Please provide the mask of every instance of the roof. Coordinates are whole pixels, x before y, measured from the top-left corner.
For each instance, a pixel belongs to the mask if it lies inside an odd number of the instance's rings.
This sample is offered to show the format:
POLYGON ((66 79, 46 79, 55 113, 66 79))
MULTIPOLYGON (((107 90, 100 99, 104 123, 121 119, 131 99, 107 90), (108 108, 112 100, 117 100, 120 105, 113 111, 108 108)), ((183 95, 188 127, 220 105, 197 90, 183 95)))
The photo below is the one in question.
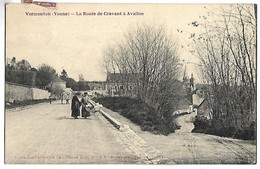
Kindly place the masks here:
POLYGON ((67 82, 63 80, 58 77, 54 77, 52 81, 53 82, 61 82, 65 83, 67 82))
POLYGON ((62 90, 64 90, 64 93, 65 91, 68 95, 68 93, 72 93, 72 89, 70 88, 66 88, 62 90))
POLYGON ((203 99, 203 100, 200 104, 199 106, 198 104, 198 109, 205 101, 205 99, 203 99))
POLYGON ((178 102, 178 109, 189 109, 189 106, 193 104, 187 99, 188 98, 183 97, 179 99, 178 102))
POLYGON ((204 98, 200 97, 196 94, 194 94, 192 95, 193 105, 196 106, 200 106, 204 100, 204 98))
POLYGON ((101 84, 105 83, 105 81, 83 81, 89 84, 101 84))
POLYGON ((138 74, 126 73, 108 73, 107 76, 106 82, 109 83, 134 83, 135 76, 138 74))

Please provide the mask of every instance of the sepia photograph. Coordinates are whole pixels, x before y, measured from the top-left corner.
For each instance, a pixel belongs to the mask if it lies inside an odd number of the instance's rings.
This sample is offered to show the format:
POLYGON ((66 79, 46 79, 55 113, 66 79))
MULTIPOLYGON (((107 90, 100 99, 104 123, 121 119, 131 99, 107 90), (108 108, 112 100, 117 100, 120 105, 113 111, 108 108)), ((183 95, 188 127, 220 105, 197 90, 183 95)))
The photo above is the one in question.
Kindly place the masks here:
POLYGON ((23 3, 5 3, 5 84, 4 99, 5 103, 4 118, 4 164, 119 164, 160 165, 197 164, 246 164, 255 165, 257 161, 257 81, 257 4, 188 4, 161 3, 129 4, 107 4, 103 3, 73 4, 46 2, 35 2, 31 0, 24 0, 23 3))

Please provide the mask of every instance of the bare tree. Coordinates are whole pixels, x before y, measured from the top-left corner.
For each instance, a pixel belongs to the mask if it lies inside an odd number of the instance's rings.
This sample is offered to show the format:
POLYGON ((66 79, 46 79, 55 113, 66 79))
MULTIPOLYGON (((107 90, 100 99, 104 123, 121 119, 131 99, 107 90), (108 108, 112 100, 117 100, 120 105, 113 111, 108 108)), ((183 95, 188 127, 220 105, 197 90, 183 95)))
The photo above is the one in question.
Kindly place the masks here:
POLYGON ((256 119, 256 18, 253 5, 238 5, 231 5, 229 9, 225 8, 218 13, 211 14, 212 18, 208 17, 204 17, 205 22, 199 24, 199 28, 203 27, 203 33, 192 37, 195 44, 196 52, 203 65, 202 69, 204 76, 206 82, 210 85, 212 89, 207 98, 213 111, 212 118, 221 121, 224 127, 235 127, 241 129, 248 128, 256 119))
POLYGON ((144 25, 128 31, 124 36, 122 40, 115 45, 108 48, 105 53, 105 64, 108 72, 119 72, 127 83, 129 79, 134 80, 136 93, 135 93, 138 98, 153 106, 157 111, 161 119, 165 119, 165 114, 173 113, 172 112, 177 106, 174 101, 177 96, 176 84, 179 73, 179 69, 176 63, 179 61, 177 51, 178 51, 177 44, 166 32, 162 26, 159 27, 144 25))

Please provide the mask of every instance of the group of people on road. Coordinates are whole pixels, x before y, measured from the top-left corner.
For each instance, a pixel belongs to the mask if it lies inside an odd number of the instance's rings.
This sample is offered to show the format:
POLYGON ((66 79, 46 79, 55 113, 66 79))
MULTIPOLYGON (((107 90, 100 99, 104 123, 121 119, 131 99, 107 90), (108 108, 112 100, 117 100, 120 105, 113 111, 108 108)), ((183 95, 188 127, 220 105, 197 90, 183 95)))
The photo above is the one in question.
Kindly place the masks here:
POLYGON ((65 104, 69 104, 70 96, 70 95, 65 92, 63 92, 60 97, 61 101, 61 105, 62 103, 63 105, 65 100, 65 104))
MULTIPOLYGON (((61 101, 61 105, 62 103, 63 105, 65 100, 65 104, 69 104, 70 97, 71 95, 65 92, 61 93, 60 97, 59 97, 61 101)), ((55 98, 58 98, 55 94, 51 93, 49 97, 49 103, 52 104, 52 101, 55 100, 57 99, 55 98)))
MULTIPOLYGON (((98 112, 102 106, 98 103, 95 103, 94 107, 93 105, 89 103, 89 98, 87 93, 84 93, 83 95, 76 93, 73 97, 71 103, 71 111, 72 109, 71 115, 74 119, 78 119, 78 116, 80 116, 85 119, 90 116, 90 112, 93 108, 94 112, 98 112)), ((64 104, 63 102, 65 99, 66 103, 65 104, 69 104, 69 95, 62 93, 60 97, 61 101, 61 104, 64 104)), ((52 94, 49 96, 50 104, 52 104, 52 99, 55 98, 53 94, 52 94)))
POLYGON ((88 103, 88 97, 85 93, 83 96, 80 101, 77 95, 75 94, 72 99, 71 106, 72 113, 71 116, 75 119, 77 119, 80 115, 80 111, 81 109, 81 114, 82 118, 86 118, 85 119, 90 116, 90 108, 91 110, 93 106, 88 103))

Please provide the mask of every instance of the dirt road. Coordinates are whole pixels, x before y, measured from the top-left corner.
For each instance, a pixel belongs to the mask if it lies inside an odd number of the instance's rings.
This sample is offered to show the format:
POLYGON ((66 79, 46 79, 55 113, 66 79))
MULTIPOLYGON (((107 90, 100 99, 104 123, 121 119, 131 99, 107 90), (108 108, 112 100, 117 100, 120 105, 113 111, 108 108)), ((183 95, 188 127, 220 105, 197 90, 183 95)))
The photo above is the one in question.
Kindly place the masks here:
POLYGON ((88 164, 92 163, 113 164, 149 164, 145 157, 153 155, 160 155, 165 159, 164 163, 169 164, 225 164, 252 163, 256 163, 256 146, 254 142, 197 133, 191 133, 193 126, 191 119, 195 114, 190 114, 179 117, 178 121, 182 127, 180 130, 167 136, 160 135, 156 135, 143 131, 139 127, 117 113, 107 110, 110 115, 115 118, 123 124, 129 125, 132 129, 132 134, 130 131, 124 132, 118 130, 99 114, 92 115, 90 119, 79 119, 75 120, 70 117, 70 105, 62 105, 56 102, 51 105, 46 103, 33 106, 27 109, 16 111, 7 111, 5 122, 5 163, 12 164, 21 163, 59 163, 66 164, 81 163, 88 164))
POLYGON ((196 115, 195 113, 190 113, 192 114, 187 114, 180 116, 178 117, 180 118, 177 118, 178 123, 182 126, 181 127, 180 129, 175 131, 175 133, 190 133, 193 129, 194 128, 193 121, 192 121, 196 115))
POLYGON ((191 133, 193 126, 192 120, 190 119, 196 115, 193 113, 182 116, 179 117, 178 122, 182 126, 180 130, 176 130, 176 132, 169 135, 168 136, 151 134, 150 132, 142 131, 139 126, 133 123, 129 120, 121 116, 117 113, 110 111, 110 115, 118 119, 121 123, 129 125, 135 132, 151 146, 160 151, 163 156, 167 159, 167 164, 233 164, 237 164, 242 163, 251 164, 256 162, 256 143, 252 141, 248 141, 228 138, 221 137, 199 133, 191 133))
POLYGON ((11 164, 18 163, 74 163, 117 163, 121 164, 128 163, 141 163, 128 148, 127 144, 120 141, 118 134, 119 131, 112 126, 102 115, 98 114, 93 115, 88 119, 72 119, 70 116, 70 105, 62 105, 57 102, 50 104, 42 104, 30 107, 32 108, 16 111, 6 111, 5 128, 5 163, 11 164))

